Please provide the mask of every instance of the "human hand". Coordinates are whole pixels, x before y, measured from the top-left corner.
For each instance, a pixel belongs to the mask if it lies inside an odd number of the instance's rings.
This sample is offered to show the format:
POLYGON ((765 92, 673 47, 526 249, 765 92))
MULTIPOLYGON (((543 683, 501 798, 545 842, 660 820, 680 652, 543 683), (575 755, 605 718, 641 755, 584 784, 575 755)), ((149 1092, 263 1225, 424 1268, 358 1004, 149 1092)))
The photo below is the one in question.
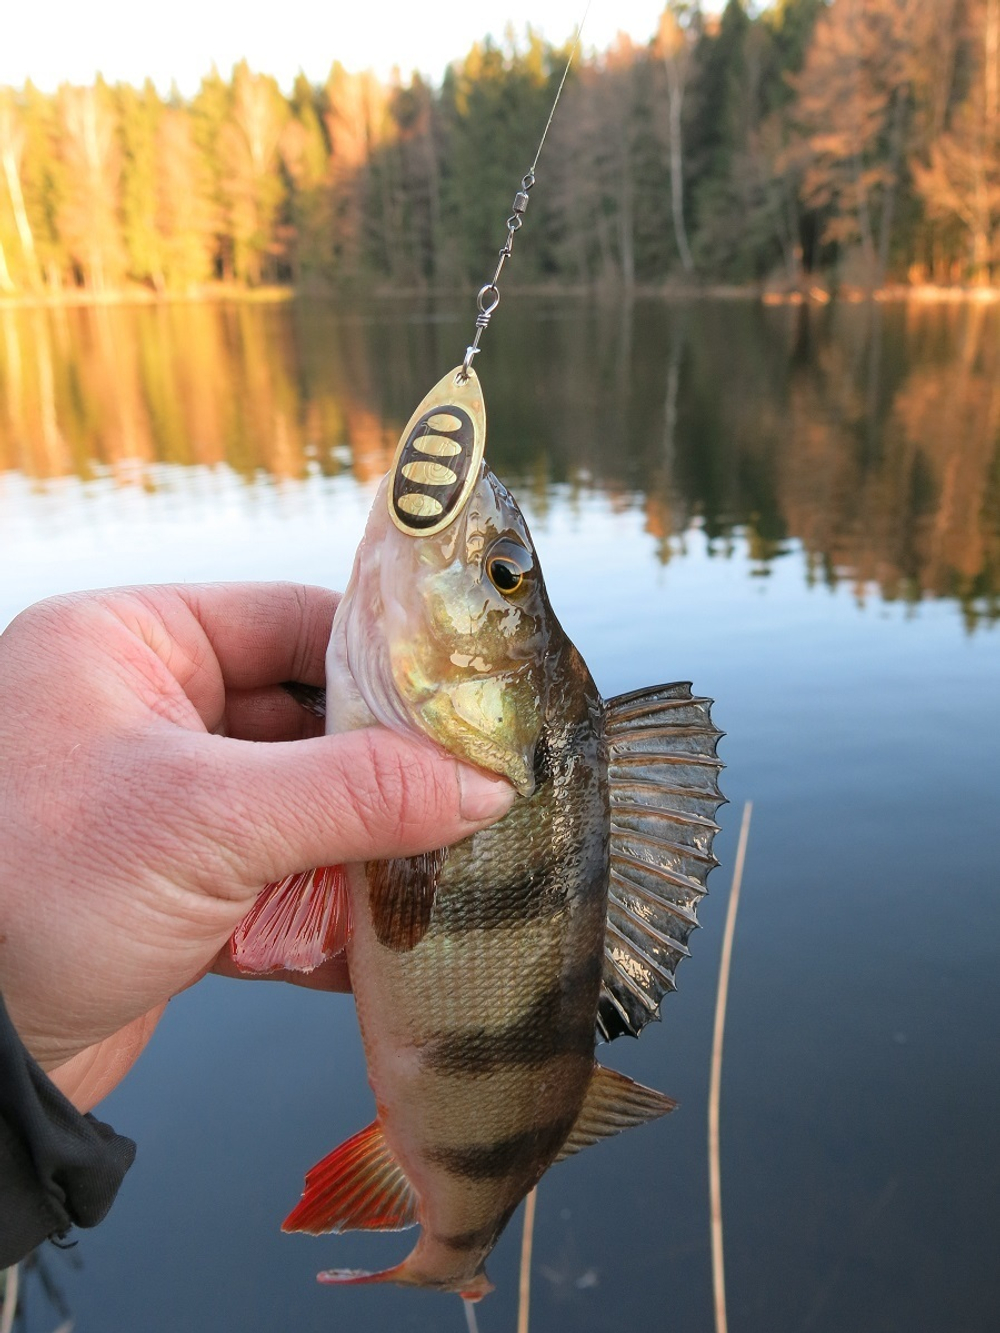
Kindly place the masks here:
MULTIPOLYGON (((139 1056, 169 998, 226 960, 227 941, 265 883, 317 865, 414 854, 459 840, 505 814, 513 789, 425 744, 376 728, 333 737, 317 735, 322 726, 279 688, 284 679, 320 685, 336 595, 288 583, 134 588, 52 598, 24 611, 0 637, 0 990, 25 1046, 78 1108, 86 1111, 116 1085, 139 1056)), ((335 970, 323 984, 347 984, 335 970)))

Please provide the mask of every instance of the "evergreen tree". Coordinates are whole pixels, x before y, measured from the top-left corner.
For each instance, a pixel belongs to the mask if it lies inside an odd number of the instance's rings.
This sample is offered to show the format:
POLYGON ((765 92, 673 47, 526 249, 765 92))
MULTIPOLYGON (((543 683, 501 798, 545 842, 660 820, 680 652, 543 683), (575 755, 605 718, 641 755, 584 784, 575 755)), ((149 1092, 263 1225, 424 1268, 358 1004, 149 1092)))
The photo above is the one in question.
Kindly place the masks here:
POLYGON ((122 237, 127 258, 129 276, 138 281, 150 283, 156 290, 163 291, 165 283, 163 246, 157 223, 160 166, 157 155, 158 130, 164 107, 152 83, 148 81, 140 92, 127 85, 118 86, 116 92, 121 148, 122 237))

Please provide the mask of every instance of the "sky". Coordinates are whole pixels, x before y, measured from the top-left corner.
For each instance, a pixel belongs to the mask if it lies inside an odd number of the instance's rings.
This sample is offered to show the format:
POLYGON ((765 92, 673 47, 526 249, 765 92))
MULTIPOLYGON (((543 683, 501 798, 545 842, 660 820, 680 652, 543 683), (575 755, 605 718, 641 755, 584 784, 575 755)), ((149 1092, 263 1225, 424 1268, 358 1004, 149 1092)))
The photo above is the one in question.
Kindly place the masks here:
MULTIPOLYGON (((488 33, 501 41, 508 24, 521 35, 529 22, 549 41, 560 44, 570 38, 583 12, 586 0, 498 0, 488 6, 473 0, 287 0, 280 3, 251 0, 174 0, 156 5, 129 0, 38 0, 16 5, 6 19, 0 51, 0 85, 22 86, 29 77, 42 91, 51 92, 62 82, 91 84, 99 71, 108 81, 138 84, 150 76, 164 94, 175 80, 182 95, 190 96, 214 63, 224 75, 243 57, 258 71, 274 75, 287 92, 300 68, 313 82, 323 82, 335 58, 351 70, 372 69, 385 80, 397 66, 405 79, 414 68, 438 83, 446 66, 488 33)), ((583 33, 583 48, 606 49, 620 29, 644 44, 653 34, 665 0, 592 0, 583 33)))

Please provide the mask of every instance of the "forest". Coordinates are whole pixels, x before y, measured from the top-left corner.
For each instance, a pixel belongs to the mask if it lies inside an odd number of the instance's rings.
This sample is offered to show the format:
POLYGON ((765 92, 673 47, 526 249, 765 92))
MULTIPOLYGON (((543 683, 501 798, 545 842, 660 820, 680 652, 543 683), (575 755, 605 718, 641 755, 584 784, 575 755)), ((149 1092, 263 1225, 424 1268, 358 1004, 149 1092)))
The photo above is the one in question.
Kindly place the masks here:
MULTIPOLYGON (((704 15, 696 2, 667 0, 654 38, 644 46, 622 38, 608 51, 575 62, 542 156, 526 219, 532 239, 515 247, 510 281, 524 287, 660 289, 753 285, 778 292, 929 284, 986 288, 1000 283, 1000 0, 729 0, 720 15, 704 15)), ((212 69, 191 99, 126 85, 0 88, 0 300, 145 291, 162 294, 283 285, 306 293, 350 289, 409 292, 479 285, 491 276, 514 193, 532 158, 568 56, 531 33, 476 45, 450 65, 439 88, 415 76, 382 84, 371 74, 349 72, 335 59, 322 87, 301 76, 287 95, 272 77, 239 64, 227 78, 212 69)))

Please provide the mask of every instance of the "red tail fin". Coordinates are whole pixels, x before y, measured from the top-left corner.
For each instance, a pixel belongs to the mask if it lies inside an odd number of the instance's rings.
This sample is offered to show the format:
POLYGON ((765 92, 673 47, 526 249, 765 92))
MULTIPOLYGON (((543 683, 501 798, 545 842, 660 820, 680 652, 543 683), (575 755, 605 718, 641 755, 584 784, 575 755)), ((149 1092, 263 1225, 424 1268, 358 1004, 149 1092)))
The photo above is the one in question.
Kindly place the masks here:
POLYGON ((309 972, 344 949, 350 931, 350 921, 345 872, 342 866, 327 866, 292 875, 266 886, 231 938, 231 953, 238 967, 246 972, 265 973, 282 969, 309 972))

